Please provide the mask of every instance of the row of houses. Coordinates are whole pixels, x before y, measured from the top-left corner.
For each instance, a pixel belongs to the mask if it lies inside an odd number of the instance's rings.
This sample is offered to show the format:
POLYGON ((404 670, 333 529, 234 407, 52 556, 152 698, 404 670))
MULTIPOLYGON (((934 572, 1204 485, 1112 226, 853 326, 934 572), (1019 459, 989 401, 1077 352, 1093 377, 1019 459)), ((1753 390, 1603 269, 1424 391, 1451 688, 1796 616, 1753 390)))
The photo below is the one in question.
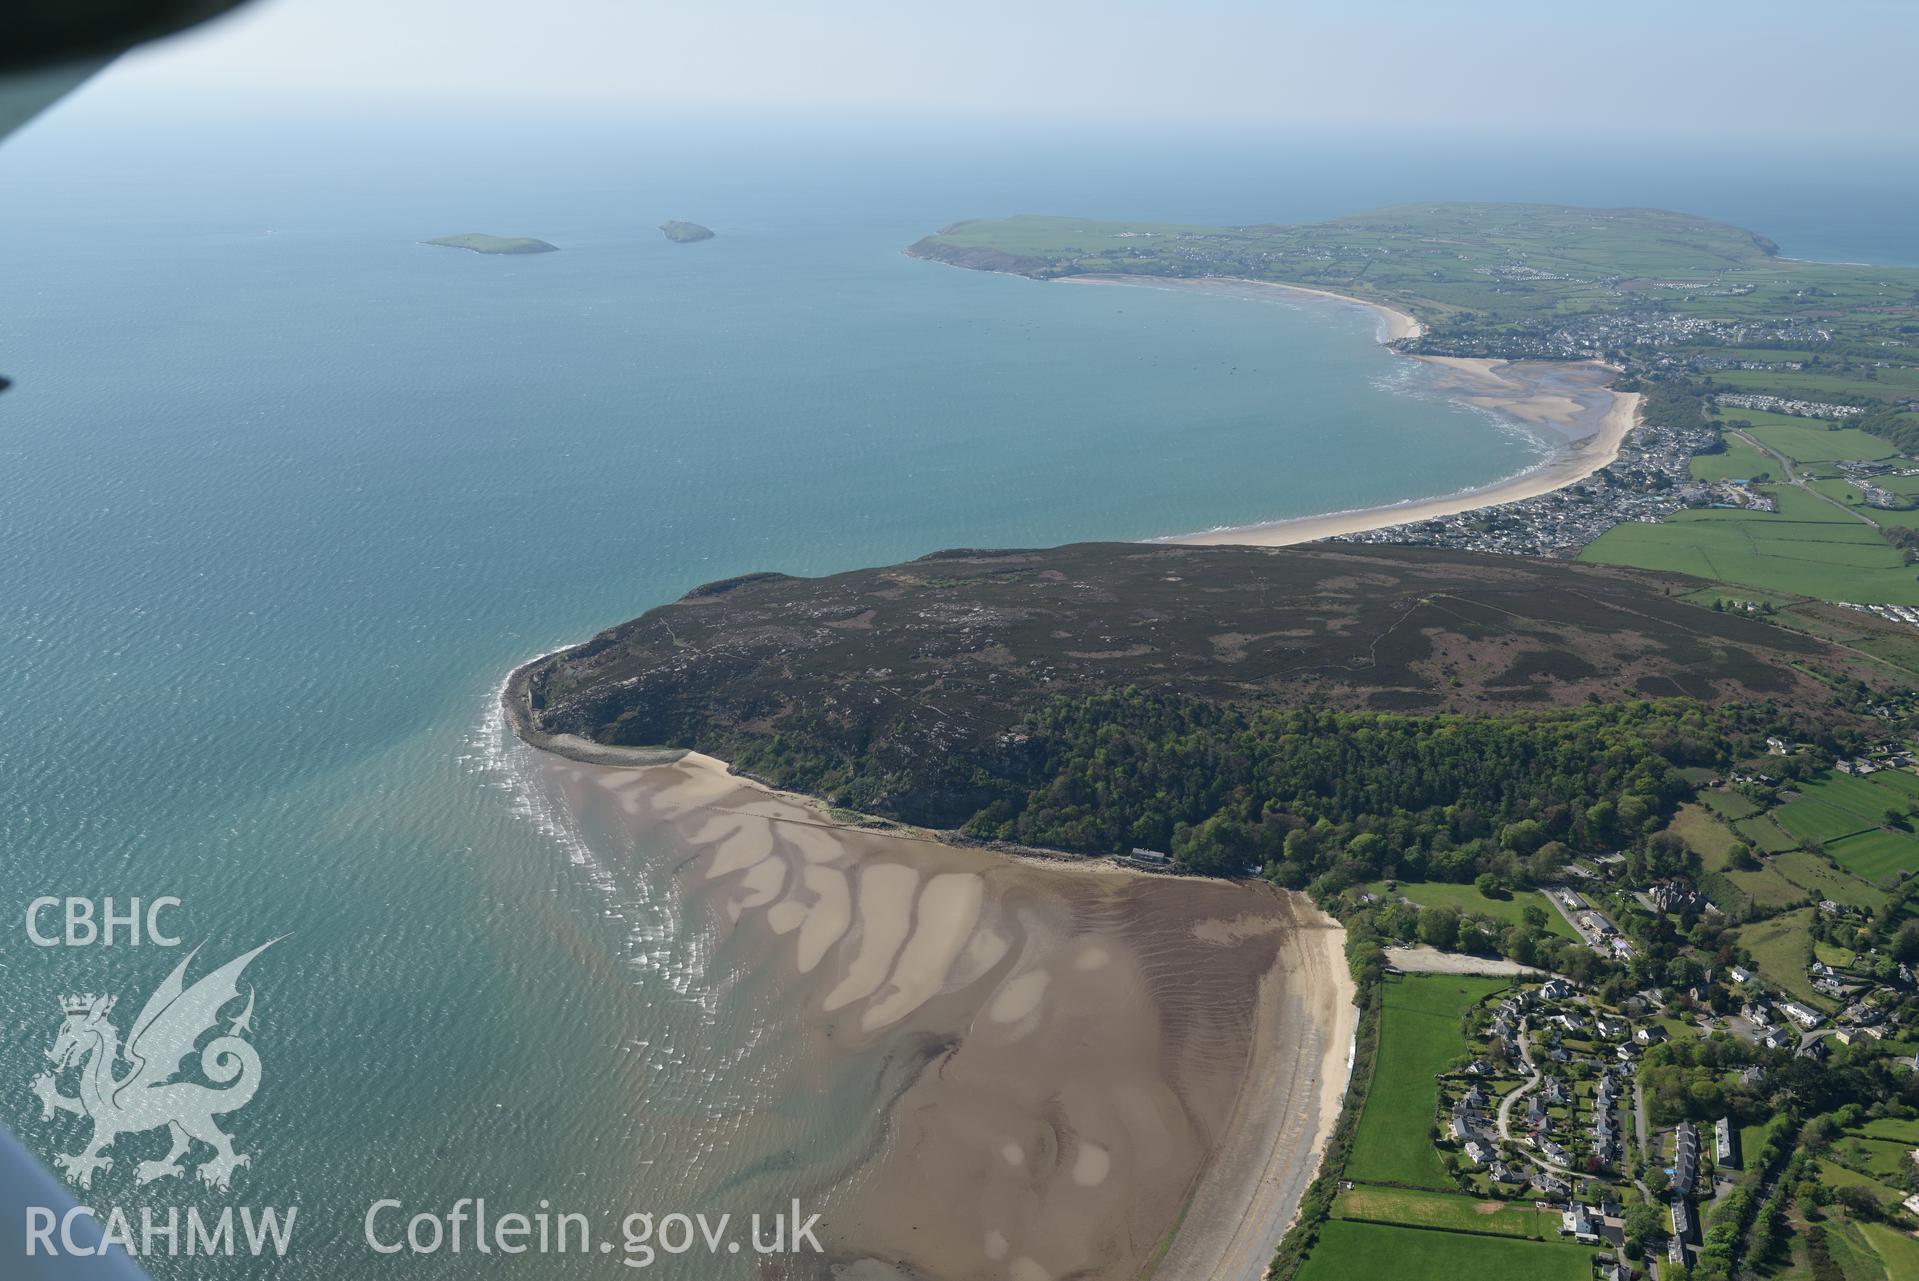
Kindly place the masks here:
POLYGON ((1675 1136, 1675 1160, 1671 1186, 1676 1197, 1691 1197, 1698 1185, 1700 1148, 1698 1132, 1692 1122, 1688 1121, 1678 1125, 1675 1136))
POLYGON ((1697 1223, 1690 1204, 1684 1198, 1674 1197, 1670 1205, 1671 1231, 1668 1243, 1668 1259, 1672 1264, 1684 1266, 1687 1261, 1687 1248, 1698 1244, 1697 1223))
POLYGON ((1617 1129, 1617 1106, 1621 1097, 1621 1083, 1610 1067, 1601 1074, 1594 1099, 1593 1138, 1594 1155, 1607 1164, 1617 1163, 1623 1152, 1623 1137, 1617 1129))

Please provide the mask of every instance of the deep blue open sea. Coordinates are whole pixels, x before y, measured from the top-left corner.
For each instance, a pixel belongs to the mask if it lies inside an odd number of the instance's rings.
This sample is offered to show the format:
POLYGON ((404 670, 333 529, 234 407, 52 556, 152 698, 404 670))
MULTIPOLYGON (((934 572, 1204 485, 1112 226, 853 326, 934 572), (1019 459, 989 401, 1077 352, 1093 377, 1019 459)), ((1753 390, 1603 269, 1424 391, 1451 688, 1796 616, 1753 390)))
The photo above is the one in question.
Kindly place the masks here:
POLYGON ((34 895, 180 896, 173 922, 212 964, 286 934, 250 971, 265 1085, 231 1127, 253 1159, 228 1199, 187 1184, 134 1189, 127 1159, 92 1192, 94 1203, 300 1205, 295 1254, 285 1263, 153 1261, 159 1277, 616 1275, 605 1259, 376 1259, 359 1244, 361 1214, 384 1195, 421 1209, 480 1194, 499 1207, 742 1209, 721 1131, 757 1107, 782 1106, 778 1033, 749 999, 717 1000, 661 874, 611 866, 530 788, 491 714, 494 691, 510 666, 719 577, 761 568, 814 574, 951 547, 1144 537, 1446 492, 1528 466, 1538 444, 1424 390, 1415 367, 1378 350, 1370 317, 1345 307, 1033 283, 909 261, 900 248, 958 217, 1035 211, 1235 223, 1315 218, 1411 198, 1527 199, 1676 208, 1751 225, 1797 256, 1919 264, 1919 166, 1869 158, 1273 138, 878 132, 824 120, 762 124, 386 115, 107 126, 62 111, 0 148, 0 369, 18 384, 0 400, 0 1120, 44 1158, 79 1146, 77 1123, 43 1120, 27 1087, 60 1025, 62 991, 119 992, 122 1023, 178 958, 167 950, 32 947, 21 918, 34 895), (541 237, 563 249, 537 258, 485 257, 416 243, 461 230, 541 237), (718 239, 676 247, 653 230, 666 217, 706 222, 718 239))

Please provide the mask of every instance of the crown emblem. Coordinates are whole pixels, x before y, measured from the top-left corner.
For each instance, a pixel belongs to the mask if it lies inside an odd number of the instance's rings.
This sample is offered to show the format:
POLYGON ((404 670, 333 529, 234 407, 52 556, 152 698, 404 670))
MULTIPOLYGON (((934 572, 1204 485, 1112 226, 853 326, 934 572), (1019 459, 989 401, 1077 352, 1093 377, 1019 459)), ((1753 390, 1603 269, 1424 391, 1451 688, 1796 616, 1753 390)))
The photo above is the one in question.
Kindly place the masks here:
MULTIPOLYGON (((66 996, 61 997, 61 1004, 64 1012, 70 1015, 91 1013, 101 998, 92 993, 86 993, 82 995, 66 996)), ((100 1011, 103 1014, 111 1010, 114 1003, 113 998, 107 998, 100 1011)))

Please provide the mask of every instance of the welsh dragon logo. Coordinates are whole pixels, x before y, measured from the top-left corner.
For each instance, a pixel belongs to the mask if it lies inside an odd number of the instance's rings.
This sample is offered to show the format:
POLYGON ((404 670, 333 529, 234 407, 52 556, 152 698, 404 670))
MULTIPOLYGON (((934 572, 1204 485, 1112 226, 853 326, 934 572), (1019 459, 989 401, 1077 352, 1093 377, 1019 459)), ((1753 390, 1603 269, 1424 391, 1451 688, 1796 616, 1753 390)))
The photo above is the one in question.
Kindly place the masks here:
POLYGON ((183 1160, 195 1140, 215 1150, 196 1170, 200 1180, 214 1189, 227 1190, 235 1169, 251 1164, 249 1155, 238 1153, 213 1118, 241 1110, 255 1096, 260 1080, 260 1059, 243 1035, 250 1031, 255 999, 249 987, 244 1010, 201 1049, 197 1044, 208 1031, 217 1031, 221 1010, 238 998, 241 972, 277 939, 243 955, 187 986, 183 978, 199 949, 187 955, 145 1003, 123 1044, 110 1017, 117 998, 90 994, 61 998, 65 1020, 47 1056, 56 1068, 35 1078, 32 1086, 47 1119, 60 1110, 92 1120, 92 1137, 80 1153, 56 1155, 55 1164, 78 1188, 89 1188, 96 1172, 110 1171, 114 1160, 105 1154, 119 1136, 166 1127, 172 1146, 164 1158, 139 1162, 135 1182, 143 1184, 184 1174, 183 1160), (216 1087, 175 1079, 197 1048, 201 1072, 216 1087), (79 1077, 77 1097, 60 1094, 58 1078, 77 1066, 79 1077))

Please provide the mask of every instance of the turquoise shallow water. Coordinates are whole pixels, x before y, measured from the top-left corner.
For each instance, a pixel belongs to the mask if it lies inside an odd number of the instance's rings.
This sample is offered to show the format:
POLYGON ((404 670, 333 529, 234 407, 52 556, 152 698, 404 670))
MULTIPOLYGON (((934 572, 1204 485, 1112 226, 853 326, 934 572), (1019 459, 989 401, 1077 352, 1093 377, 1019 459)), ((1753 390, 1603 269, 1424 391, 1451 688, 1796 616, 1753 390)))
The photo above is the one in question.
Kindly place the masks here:
MULTIPOLYGON (((6 258, 0 365, 20 384, 0 402, 0 849, 0 1119, 44 1157, 77 1146, 76 1127, 41 1121, 26 1085, 58 1027, 60 991, 116 991, 131 1008, 177 959, 156 949, 35 949, 17 923, 34 894, 182 897, 176 921, 214 962, 285 933, 254 970, 265 1087, 232 1127, 254 1159, 233 1200, 302 1207, 295 1255, 274 1276, 476 1276, 472 1260, 374 1259, 358 1244, 360 1215, 380 1195, 428 1208, 478 1194, 500 1207, 749 1209, 788 1186, 803 1160, 736 1137, 748 1110, 772 1108, 782 1144, 858 1123, 859 1098, 795 1099, 768 994, 716 971, 658 868, 619 862, 533 784, 491 718, 491 696, 509 666, 715 578, 758 568, 813 574, 953 546, 1143 537, 1443 492, 1510 473, 1537 455, 1528 439, 1422 391, 1417 367, 1376 349, 1371 318, 1348 308, 1033 283, 908 261, 899 248, 968 206, 954 188, 970 172, 983 202, 1230 220, 1292 215, 1301 190, 1163 188, 1121 168, 1062 169, 1045 151, 968 158, 948 174, 840 153, 811 165, 783 152, 628 148, 617 165, 576 139, 500 167, 495 149, 466 136, 416 151, 288 131, 215 149, 181 138, 60 136, 58 120, 0 152, 6 258), (536 259, 487 258, 413 243, 467 229, 544 236, 565 249, 536 259), (673 247, 650 229, 662 216, 700 217, 720 239, 673 247)), ((222 1203, 194 1186, 133 1191, 123 1164, 93 1197, 130 1206, 222 1203)), ((518 1276, 606 1274, 602 1259, 488 1262, 518 1276)), ((259 1264, 158 1261, 159 1276, 266 1276, 259 1264)), ((1349 182, 1349 208, 1380 193, 1372 177, 1349 182)))

